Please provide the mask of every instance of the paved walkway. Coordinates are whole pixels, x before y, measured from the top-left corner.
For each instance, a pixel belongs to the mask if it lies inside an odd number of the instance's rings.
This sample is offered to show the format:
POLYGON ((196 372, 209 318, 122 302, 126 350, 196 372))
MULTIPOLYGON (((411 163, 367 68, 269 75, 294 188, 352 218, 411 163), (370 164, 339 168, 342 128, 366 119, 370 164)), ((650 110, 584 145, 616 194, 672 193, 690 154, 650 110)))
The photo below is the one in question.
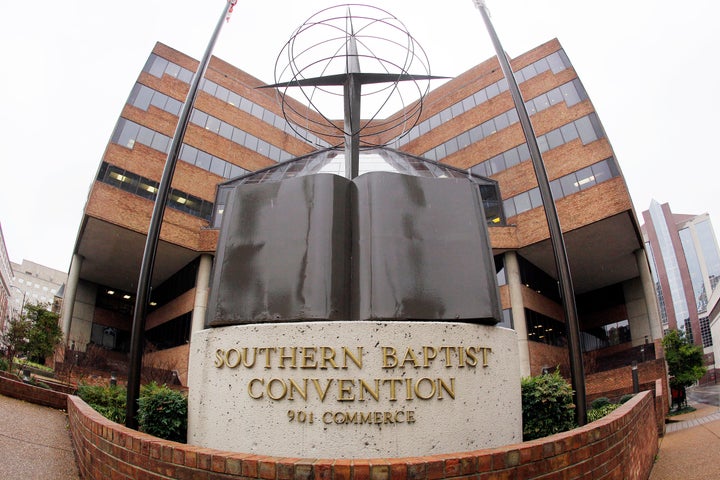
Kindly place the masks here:
MULTIPOLYGON (((79 476, 69 435, 66 413, 0 395, 0 479, 45 480, 78 480, 79 476)), ((720 479, 720 385, 693 388, 688 391, 688 402, 697 410, 687 414, 671 417, 664 436, 660 441, 660 449, 649 480, 683 480, 720 479)))
POLYGON ((0 395, 0 479, 17 480, 78 480, 79 476, 67 425, 67 416, 65 412, 0 395))
POLYGON ((650 476, 650 480, 680 480, 720 479, 720 422, 720 384, 693 388, 688 390, 688 403, 697 410, 687 414, 670 417, 665 436, 660 439, 660 448, 657 459, 650 476))

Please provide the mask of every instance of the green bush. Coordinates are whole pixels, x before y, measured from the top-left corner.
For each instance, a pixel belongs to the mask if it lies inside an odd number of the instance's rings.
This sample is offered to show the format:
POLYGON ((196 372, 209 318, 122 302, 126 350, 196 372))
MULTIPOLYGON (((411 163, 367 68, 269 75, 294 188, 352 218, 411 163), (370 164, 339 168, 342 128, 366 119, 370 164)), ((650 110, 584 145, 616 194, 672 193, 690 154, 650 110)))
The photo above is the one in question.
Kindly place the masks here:
POLYGON ((587 413, 587 419, 588 423, 593 422, 607 415, 619 407, 620 407, 620 404, 615 404, 609 403, 597 408, 591 408, 587 413))
POLYGON ((521 380, 522 394, 523 440, 530 440, 569 430, 575 427, 574 414, 573 393, 570 384, 557 372, 524 378, 521 380))
POLYGON ((0 371, 9 371, 10 367, 10 364, 6 358, 4 358, 0 357, 0 371))
POLYGON ((619 402, 621 405, 625 403, 635 396, 633 395, 635 394, 625 394, 620 398, 619 402))
POLYGON ((186 442, 187 426, 187 399, 185 395, 171 389, 164 385, 160 386, 153 382, 142 387, 139 400, 138 421, 141 431, 160 438, 180 442, 186 442))
POLYGON ((112 421, 119 423, 125 423, 126 407, 126 399, 127 395, 125 389, 117 386, 97 386, 81 384, 78 388, 77 395, 102 415, 112 421))
POLYGON ((603 407, 612 403, 608 397, 600 397, 596 399, 590 404, 591 409, 599 409, 603 407))

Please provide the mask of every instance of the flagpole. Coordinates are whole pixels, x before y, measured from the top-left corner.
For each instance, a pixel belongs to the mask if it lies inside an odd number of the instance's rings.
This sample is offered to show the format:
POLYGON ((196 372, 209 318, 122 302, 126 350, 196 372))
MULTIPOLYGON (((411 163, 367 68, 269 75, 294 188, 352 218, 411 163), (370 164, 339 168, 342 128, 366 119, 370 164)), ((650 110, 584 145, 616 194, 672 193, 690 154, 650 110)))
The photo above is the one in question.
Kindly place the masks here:
POLYGON ((585 379, 579 331, 579 324, 572 281, 564 239, 548 177, 534 131, 524 102, 510 64, 493 26, 484 0, 472 0, 480 12, 496 51, 496 53, 513 99, 529 150, 548 224, 550 239, 554 254, 562 303, 568 332, 568 344, 570 369, 576 409, 576 421, 579 427, 586 424, 586 410, 585 379))
POLYGON ((227 0, 222 13, 191 83, 187 96, 180 113, 178 123, 169 150, 159 186, 150 222, 140 270, 133 319, 130 352, 130 364, 128 374, 126 416, 125 425, 129 428, 138 429, 137 414, 141 375, 145 323, 151 288, 151 280, 163 218, 174 172, 200 82, 207 68, 215 44, 224 23, 229 20, 229 16, 238 0, 227 0))

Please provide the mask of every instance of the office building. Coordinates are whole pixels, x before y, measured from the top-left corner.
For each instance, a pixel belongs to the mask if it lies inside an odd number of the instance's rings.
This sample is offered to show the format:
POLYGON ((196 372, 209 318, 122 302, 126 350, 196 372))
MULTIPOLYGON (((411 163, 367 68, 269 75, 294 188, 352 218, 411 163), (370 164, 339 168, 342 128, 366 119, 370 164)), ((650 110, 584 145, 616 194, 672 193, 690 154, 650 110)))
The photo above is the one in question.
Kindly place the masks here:
MULTIPOLYGON (((481 184, 497 271, 505 326, 517 330, 523 375, 537 374, 548 368, 568 369, 567 339, 544 211, 518 117, 497 60, 493 57, 435 89, 426 97, 419 122, 402 138, 396 130, 378 134, 377 142, 388 147, 365 155, 375 166, 436 177, 471 174, 481 184)), ((544 156, 565 237, 576 295, 586 362, 592 371, 654 347, 662 333, 648 263, 628 190, 609 142, 585 90, 558 41, 554 39, 512 60, 544 156)), ((147 345, 155 358, 174 365, 183 380, 192 330, 203 327, 210 276, 227 187, 242 183, 269 181, 331 168, 331 163, 341 152, 325 151, 331 141, 287 124, 273 89, 257 89, 264 83, 220 59, 213 58, 199 92, 174 178, 155 265, 150 311, 145 327, 147 345)), ((140 263, 154 198, 181 106, 199 62, 165 45, 157 44, 131 91, 100 164, 88 198, 73 254, 63 312, 65 338, 82 350, 93 343, 118 352, 128 352, 133 305, 140 263)))
POLYGON ((661 321, 664 331, 676 329, 683 330, 689 339, 705 349, 706 353, 712 352, 713 338, 711 334, 709 313, 712 307, 709 303, 720 279, 720 251, 709 216, 705 214, 699 215, 677 214, 672 212, 668 203, 661 204, 653 199, 648 210, 642 213, 645 224, 642 227, 646 248, 651 261, 651 269, 659 303, 661 321))

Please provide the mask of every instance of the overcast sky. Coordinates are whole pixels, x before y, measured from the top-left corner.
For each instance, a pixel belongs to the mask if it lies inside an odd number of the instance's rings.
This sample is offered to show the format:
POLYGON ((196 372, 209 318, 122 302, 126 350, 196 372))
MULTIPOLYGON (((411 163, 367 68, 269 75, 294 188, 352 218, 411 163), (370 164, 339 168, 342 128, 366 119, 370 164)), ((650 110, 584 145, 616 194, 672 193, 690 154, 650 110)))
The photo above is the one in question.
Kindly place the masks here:
MULTIPOLYGON (((0 46, 3 64, 0 86, 0 221, 10 259, 18 263, 26 259, 67 272, 88 191, 115 123, 133 85, 155 42, 160 41, 199 60, 223 8, 224 0, 127 0, 116 2, 65 0, 52 2, 5 1, 0 4, 0 46)), ((716 0, 609 0, 598 2, 571 0, 487 0, 494 24, 506 51, 513 58, 553 38, 558 38, 575 67, 603 123, 632 195, 637 215, 649 207, 651 199, 669 203, 674 213, 708 214, 720 226, 720 208, 717 200, 720 97, 717 93, 720 3, 716 0)), ((478 11, 471 0, 387 0, 362 2, 384 8, 401 20, 426 52, 434 75, 454 76, 495 54, 478 11)), ((269 0, 250 2, 239 1, 216 46, 215 55, 270 84, 276 57, 292 32, 316 11, 343 2, 318 0, 269 0)))

